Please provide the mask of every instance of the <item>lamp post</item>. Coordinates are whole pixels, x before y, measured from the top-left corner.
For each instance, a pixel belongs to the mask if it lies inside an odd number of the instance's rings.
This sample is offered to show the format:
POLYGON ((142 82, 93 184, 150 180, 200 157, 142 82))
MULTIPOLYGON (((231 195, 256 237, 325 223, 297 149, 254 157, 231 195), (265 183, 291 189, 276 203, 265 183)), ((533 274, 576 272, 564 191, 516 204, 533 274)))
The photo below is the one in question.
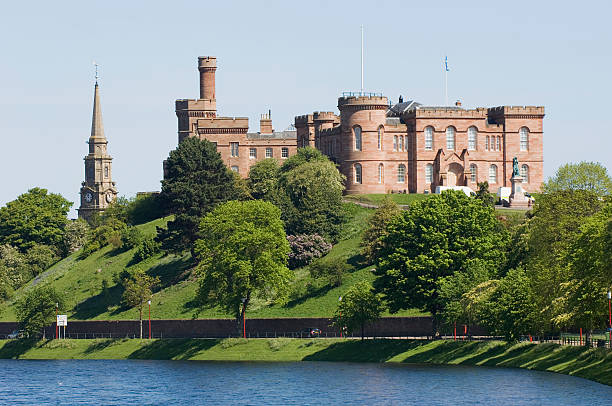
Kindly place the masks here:
MULTIPOLYGON (((342 332, 343 328, 344 327, 340 326, 340 338, 342 338, 343 337, 342 332)), ((342 300, 342 296, 339 296, 339 297, 338 301, 341 302, 342 300)), ((342 315, 341 311, 340 313, 339 313, 341 317, 342 315)))
POLYGON ((610 345, 612 345, 612 305, 611 307, 610 302, 612 299, 612 292, 608 291, 608 325, 610 328, 609 332, 610 334, 610 345))
POLYGON ((149 316, 149 326, 148 324, 149 330, 149 339, 151 339, 151 300, 148 300, 149 316))
POLYGON ((58 313, 59 303, 56 302, 56 324, 55 322, 56 326, 55 339, 59 338, 58 337, 58 328, 57 319, 58 313))
POLYGON ((244 296, 241 300, 243 305, 243 338, 246 339, 246 306, 245 306, 247 298, 245 297, 244 296))

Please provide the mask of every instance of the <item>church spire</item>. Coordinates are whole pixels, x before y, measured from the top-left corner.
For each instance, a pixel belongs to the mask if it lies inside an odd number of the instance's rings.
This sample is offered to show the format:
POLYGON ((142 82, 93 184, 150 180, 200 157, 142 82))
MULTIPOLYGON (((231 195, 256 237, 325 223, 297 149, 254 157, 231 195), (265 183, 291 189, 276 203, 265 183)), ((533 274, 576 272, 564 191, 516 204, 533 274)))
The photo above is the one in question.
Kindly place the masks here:
POLYGON ((97 74, 96 79, 94 94, 93 114, 92 119, 91 138, 99 138, 104 139, 104 129, 102 119, 102 114, 100 104, 99 86, 97 80, 97 74))

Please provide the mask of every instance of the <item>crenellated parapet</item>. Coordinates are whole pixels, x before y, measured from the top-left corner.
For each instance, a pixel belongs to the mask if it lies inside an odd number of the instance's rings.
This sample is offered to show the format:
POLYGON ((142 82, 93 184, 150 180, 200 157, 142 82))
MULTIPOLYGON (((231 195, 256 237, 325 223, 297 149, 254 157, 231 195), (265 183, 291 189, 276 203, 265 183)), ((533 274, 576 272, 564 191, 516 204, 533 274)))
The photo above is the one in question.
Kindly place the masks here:
POLYGON ((371 96, 345 96, 338 98, 338 107, 341 112, 344 110, 387 110, 389 106, 388 98, 384 96, 371 96))
POLYGON ((496 107, 488 108, 488 115, 493 118, 500 118, 505 117, 509 118, 532 119, 540 119, 544 117, 545 113, 545 108, 542 106, 500 106, 496 107))

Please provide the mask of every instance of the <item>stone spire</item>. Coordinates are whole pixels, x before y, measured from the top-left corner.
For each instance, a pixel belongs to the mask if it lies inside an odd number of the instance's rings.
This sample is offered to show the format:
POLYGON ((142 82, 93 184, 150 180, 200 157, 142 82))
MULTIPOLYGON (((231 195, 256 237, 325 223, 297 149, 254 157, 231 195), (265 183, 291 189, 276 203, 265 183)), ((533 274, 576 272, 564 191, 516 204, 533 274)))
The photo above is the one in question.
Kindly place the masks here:
POLYGON ((94 103, 93 108, 92 123, 91 134, 90 138, 96 138, 105 139, 101 108, 100 104, 99 85, 96 79, 94 94, 94 103))

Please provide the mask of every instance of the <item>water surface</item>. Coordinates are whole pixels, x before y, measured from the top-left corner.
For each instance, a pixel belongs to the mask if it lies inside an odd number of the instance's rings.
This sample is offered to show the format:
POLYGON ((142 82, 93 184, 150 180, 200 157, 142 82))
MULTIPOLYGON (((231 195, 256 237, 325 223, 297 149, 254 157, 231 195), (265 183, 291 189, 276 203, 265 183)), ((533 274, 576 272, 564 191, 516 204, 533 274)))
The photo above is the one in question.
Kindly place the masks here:
POLYGON ((0 404, 86 404, 141 405, 145 404, 280 405, 332 404, 337 405, 412 405, 609 405, 612 401, 612 387, 579 378, 550 373, 515 369, 476 367, 315 362, 277 363, 108 360, 59 360, 43 361, 21 360, 0 360, 0 404))

